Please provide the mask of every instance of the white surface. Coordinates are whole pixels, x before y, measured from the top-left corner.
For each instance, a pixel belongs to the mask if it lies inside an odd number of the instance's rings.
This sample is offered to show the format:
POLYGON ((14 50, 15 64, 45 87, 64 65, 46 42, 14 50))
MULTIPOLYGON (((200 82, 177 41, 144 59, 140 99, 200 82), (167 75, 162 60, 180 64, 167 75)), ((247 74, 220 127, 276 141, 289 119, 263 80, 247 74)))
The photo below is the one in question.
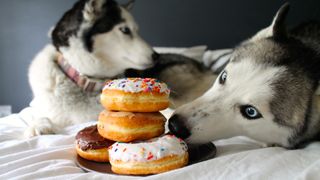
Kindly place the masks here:
MULTIPOLYGON (((145 179, 198 179, 299 179, 319 179, 320 175, 320 143, 318 142, 311 144, 304 149, 296 150, 287 150, 278 147, 261 149, 259 143, 244 137, 236 137, 234 138, 215 142, 218 149, 218 156, 213 159, 177 170, 153 176, 146 177, 145 179)), ((87 123, 75 126, 64 129, 64 135, 51 135, 41 136, 30 139, 23 139, 22 135, 26 126, 18 115, 14 115, 0 119, 0 179, 33 179, 37 178, 60 179, 115 179, 120 180, 129 178, 125 176, 106 175, 97 173, 86 173, 76 166, 75 160, 76 154, 74 147, 74 137, 76 132, 82 128, 96 122, 87 123)), ((140 179, 142 177, 131 177, 140 179)))

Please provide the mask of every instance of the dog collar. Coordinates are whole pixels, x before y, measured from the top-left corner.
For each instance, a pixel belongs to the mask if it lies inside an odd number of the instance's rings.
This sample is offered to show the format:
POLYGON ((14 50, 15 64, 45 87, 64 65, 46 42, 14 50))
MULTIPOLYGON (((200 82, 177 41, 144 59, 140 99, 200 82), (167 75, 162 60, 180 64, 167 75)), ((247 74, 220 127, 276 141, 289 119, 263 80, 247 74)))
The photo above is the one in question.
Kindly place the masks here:
POLYGON ((91 78, 82 74, 75 69, 65 60, 61 54, 59 54, 57 58, 57 63, 60 68, 69 79, 71 80, 78 86, 83 90, 87 92, 98 92, 102 91, 103 87, 105 83, 105 80, 98 79, 94 78, 91 78))

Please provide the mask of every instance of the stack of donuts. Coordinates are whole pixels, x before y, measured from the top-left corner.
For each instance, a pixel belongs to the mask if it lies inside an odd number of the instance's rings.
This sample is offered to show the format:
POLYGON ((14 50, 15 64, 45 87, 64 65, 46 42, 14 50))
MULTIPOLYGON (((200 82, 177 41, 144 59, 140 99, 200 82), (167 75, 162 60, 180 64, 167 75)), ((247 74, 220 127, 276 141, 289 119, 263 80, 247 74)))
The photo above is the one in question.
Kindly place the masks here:
POLYGON ((89 160, 100 162, 109 162, 112 166, 112 171, 119 174, 125 174, 140 175, 155 174, 179 168, 185 166, 188 162, 188 157, 187 146, 181 139, 169 134, 164 135, 166 118, 158 111, 166 109, 169 105, 169 97, 170 91, 167 85, 155 79, 147 78, 127 78, 125 79, 119 79, 107 82, 101 95, 101 104, 105 107, 104 111, 100 113, 97 125, 86 128, 79 132, 76 137, 76 146, 78 154, 82 157, 89 160))

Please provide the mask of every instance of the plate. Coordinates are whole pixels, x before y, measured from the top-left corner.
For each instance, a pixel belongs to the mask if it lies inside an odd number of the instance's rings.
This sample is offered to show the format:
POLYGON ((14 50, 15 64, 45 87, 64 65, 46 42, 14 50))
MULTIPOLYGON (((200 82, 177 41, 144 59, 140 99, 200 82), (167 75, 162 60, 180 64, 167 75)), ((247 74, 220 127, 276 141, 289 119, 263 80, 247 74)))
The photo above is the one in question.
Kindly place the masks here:
MULTIPOLYGON (((214 158, 216 154, 216 147, 213 143, 209 143, 200 146, 194 147, 189 148, 188 153, 189 151, 189 164, 187 165, 190 165, 204 161, 214 158)), ((114 174, 112 175, 116 174, 112 172, 110 163, 100 163, 91 161, 84 159, 79 156, 77 156, 76 161, 77 165, 82 169, 87 172, 95 172, 109 174, 114 174)))

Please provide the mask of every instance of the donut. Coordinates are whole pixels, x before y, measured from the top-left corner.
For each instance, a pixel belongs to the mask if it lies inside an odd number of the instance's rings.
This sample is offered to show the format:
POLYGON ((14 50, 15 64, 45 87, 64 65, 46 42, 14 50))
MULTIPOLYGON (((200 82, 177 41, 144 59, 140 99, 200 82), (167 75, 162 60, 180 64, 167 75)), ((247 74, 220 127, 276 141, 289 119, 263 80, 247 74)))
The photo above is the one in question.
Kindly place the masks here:
POLYGON ((98 120, 98 128, 99 134, 105 138, 116 141, 123 142, 129 142, 137 140, 144 140, 159 136, 163 134, 165 129, 164 128, 166 119, 160 112, 152 113, 143 113, 121 112, 116 112, 104 110, 104 111, 100 113, 98 120))
POLYGON ((169 104, 169 97, 170 91, 165 83, 163 83, 155 79, 149 78, 127 78, 123 79, 119 79, 107 82, 103 89, 101 96, 101 103, 106 109, 116 111, 139 112, 157 112, 168 108, 169 104))
POLYGON ((92 126, 88 127, 78 132, 76 136, 76 150, 78 155, 83 158, 91 161, 102 162, 108 162, 109 160, 108 147, 109 147, 116 142, 106 139, 99 135, 97 128, 97 124, 92 126))
POLYGON ((148 141, 143 142, 131 143, 116 143, 109 147, 110 163, 112 166, 112 171, 118 174, 145 175, 152 174, 156 174, 164 172, 183 167, 188 164, 188 149, 186 143, 180 139, 172 135, 164 135, 164 136, 157 138, 152 139, 148 141))

